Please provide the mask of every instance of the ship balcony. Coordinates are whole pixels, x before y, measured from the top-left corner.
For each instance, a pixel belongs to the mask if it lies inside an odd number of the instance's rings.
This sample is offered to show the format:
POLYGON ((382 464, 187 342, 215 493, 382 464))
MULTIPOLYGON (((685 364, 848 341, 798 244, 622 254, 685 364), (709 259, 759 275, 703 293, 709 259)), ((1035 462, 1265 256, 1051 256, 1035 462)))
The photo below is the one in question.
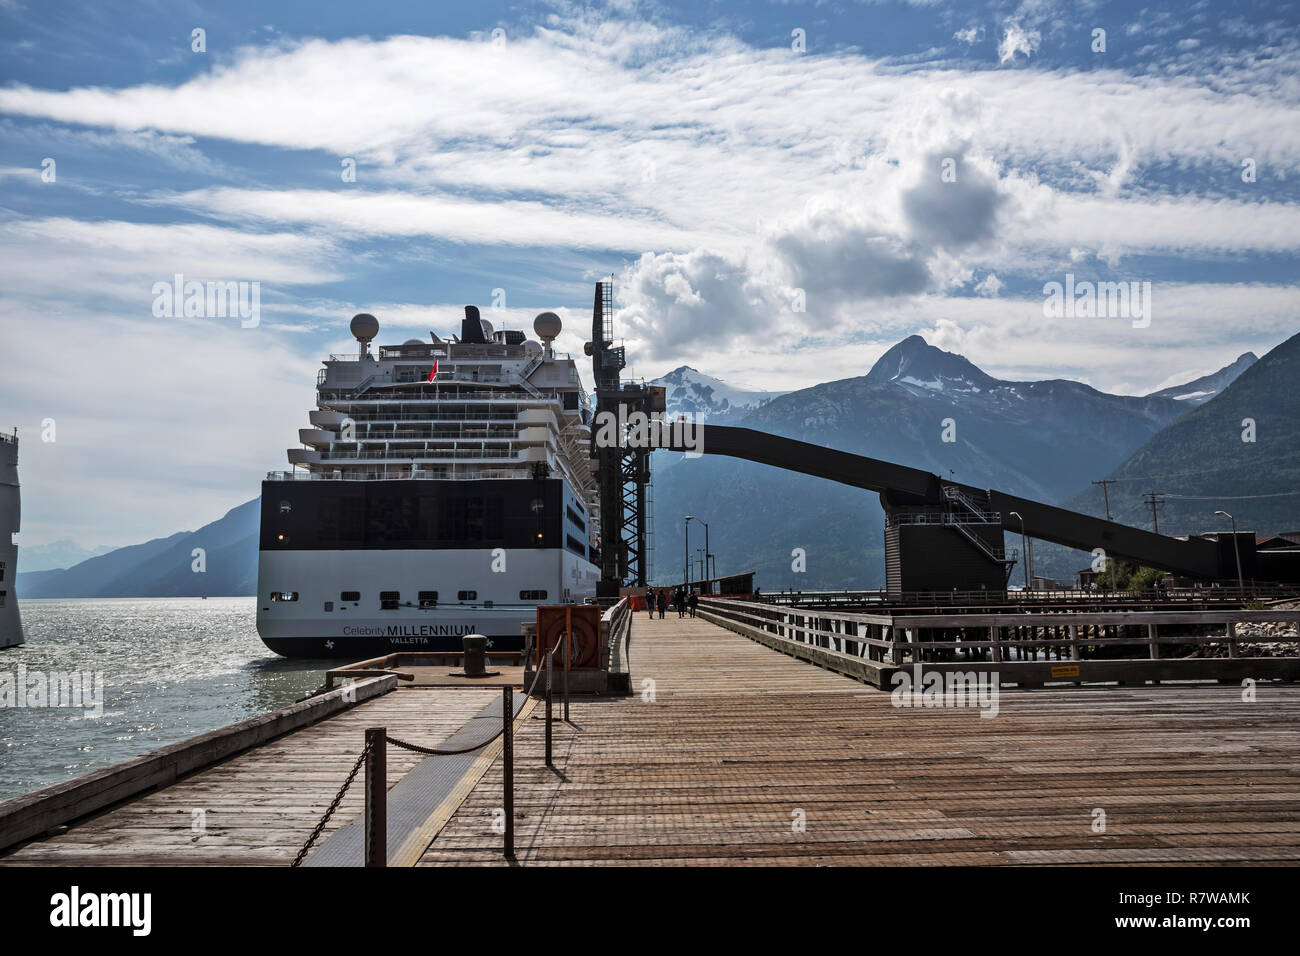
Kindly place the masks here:
POLYGON ((335 429, 339 428, 348 417, 345 413, 331 409, 316 409, 309 412, 309 420, 316 427, 335 429))
POLYGON ((315 449, 291 448, 287 450, 288 460, 291 465, 310 464, 319 464, 322 459, 322 453, 315 449))
POLYGON ((491 440, 508 441, 516 439, 517 431, 513 424, 461 423, 431 423, 423 427, 397 427, 375 423, 364 423, 357 429, 356 440, 367 442, 398 440, 454 441, 461 440, 491 440))
POLYGON ((529 407, 522 410, 517 417, 521 426, 528 425, 557 425, 557 421, 552 409, 545 407, 529 407))
POLYGON ((377 461, 444 461, 464 459, 488 459, 506 461, 518 460, 520 450, 512 446, 503 447, 412 449, 363 449, 359 451, 346 451, 336 450, 320 453, 316 461, 321 463, 377 461))
POLYGON ((395 408, 391 410, 360 410, 349 416, 357 424, 380 424, 391 425, 412 422, 424 424, 451 423, 471 423, 486 424, 494 422, 516 422, 518 417, 515 413, 506 411, 494 412, 453 412, 449 410, 410 411, 395 408))
POLYGON ((518 442, 526 444, 544 444, 555 448, 557 441, 556 433, 551 428, 535 426, 520 428, 518 442))
POLYGON ((328 431, 318 428, 300 428, 298 431, 299 441, 304 444, 309 445, 327 445, 338 439, 337 433, 332 431, 328 431))

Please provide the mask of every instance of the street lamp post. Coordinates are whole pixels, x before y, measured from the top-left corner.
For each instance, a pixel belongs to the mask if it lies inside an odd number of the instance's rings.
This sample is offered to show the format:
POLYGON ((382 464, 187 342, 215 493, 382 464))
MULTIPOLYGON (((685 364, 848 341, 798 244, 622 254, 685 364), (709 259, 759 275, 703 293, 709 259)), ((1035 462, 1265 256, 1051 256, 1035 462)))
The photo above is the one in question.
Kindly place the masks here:
POLYGON ((1244 584, 1237 535, 1237 530, 1235 522, 1235 517, 1225 511, 1219 510, 1214 514, 1229 517, 1232 524, 1234 550, 1238 574, 1239 587, 1239 591, 1244 597, 1244 584))
POLYGON ((1025 587, 1026 591, 1032 590, 1030 580, 1030 570, 1027 558, 1028 552, 1023 516, 1015 511, 1011 511, 1010 515, 1020 519, 1022 540, 1022 554, 1025 559, 1024 567, 1025 573, 1025 587))
POLYGON ((689 583, 690 570, 689 569, 690 562, 689 555, 689 523, 695 516, 691 515, 687 515, 684 522, 685 532, 684 567, 684 571, 683 586, 686 587, 689 583))
POLYGON ((707 521, 702 521, 705 531, 706 538, 704 552, 704 571, 702 577, 705 580, 710 579, 709 562, 709 525, 707 521))

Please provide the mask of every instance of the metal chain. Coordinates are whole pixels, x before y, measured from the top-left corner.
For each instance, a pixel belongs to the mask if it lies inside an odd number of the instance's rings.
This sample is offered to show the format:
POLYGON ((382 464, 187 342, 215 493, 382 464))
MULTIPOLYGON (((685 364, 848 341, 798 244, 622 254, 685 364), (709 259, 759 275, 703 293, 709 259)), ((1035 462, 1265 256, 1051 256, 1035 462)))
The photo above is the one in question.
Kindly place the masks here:
MULTIPOLYGON (((492 737, 485 741, 463 749, 451 750, 424 747, 385 735, 387 743, 410 751, 427 755, 460 755, 481 749, 494 741, 502 734, 503 730, 498 730, 492 737)), ((531 696, 533 691, 536 687, 542 672, 539 668, 529 689, 523 695, 524 700, 531 696)))
MULTIPOLYGON (((302 862, 321 834, 363 765, 370 750, 368 745, 363 750, 345 781, 327 810, 292 863, 291 867, 298 867, 302 862)), ((459 755, 481 749, 502 734, 503 730, 499 730, 490 739, 467 748, 456 750, 447 750, 423 747, 385 735, 385 739, 387 743, 406 750, 427 755, 459 755)), ((525 701, 531 695, 541 675, 540 667, 532 685, 524 696, 525 701)))
POLYGON ((348 776, 323 816, 294 860, 290 867, 298 867, 304 859, 321 834, 324 828, 332 816, 363 765, 370 751, 368 744, 362 751, 348 776))
POLYGON ((478 750, 495 740, 501 733, 500 729, 492 737, 487 740, 462 749, 454 750, 446 750, 434 748, 428 748, 406 742, 390 736, 385 736, 386 742, 403 749, 427 755, 459 755, 478 750))

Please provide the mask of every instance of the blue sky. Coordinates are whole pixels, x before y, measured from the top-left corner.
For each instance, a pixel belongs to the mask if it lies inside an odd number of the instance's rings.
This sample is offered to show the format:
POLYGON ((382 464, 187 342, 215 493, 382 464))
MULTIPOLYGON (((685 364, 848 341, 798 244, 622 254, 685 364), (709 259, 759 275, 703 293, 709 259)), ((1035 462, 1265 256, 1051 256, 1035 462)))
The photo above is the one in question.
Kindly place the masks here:
POLYGON ((0 320, 15 369, 0 381, 0 408, 23 430, 24 543, 121 544, 198 525, 252 496, 305 421, 320 356, 348 349, 347 318, 363 308, 380 316, 383 341, 455 330, 462 303, 477 302, 501 325, 526 328, 537 310, 557 310, 568 322, 560 347, 579 352, 594 280, 612 273, 634 373, 650 378, 684 362, 738 385, 784 390, 863 373, 891 344, 914 332, 1004 378, 1074 377, 1110 391, 1140 394, 1217 369, 1248 349, 1261 354, 1300 329, 1297 258, 1300 247, 1300 14, 1295 3, 633 3, 71 3, 0 0, 0 320), (1153 283, 1152 323, 1043 316, 1043 285, 1065 276, 1153 283), (260 282, 262 317, 255 329, 226 318, 156 318, 151 287, 179 272, 194 280, 260 282), (57 440, 39 441, 44 421, 54 420, 57 440), (356 182, 342 180, 343 161, 356 161, 356 182), (204 30, 205 51, 192 50, 193 29, 204 30))

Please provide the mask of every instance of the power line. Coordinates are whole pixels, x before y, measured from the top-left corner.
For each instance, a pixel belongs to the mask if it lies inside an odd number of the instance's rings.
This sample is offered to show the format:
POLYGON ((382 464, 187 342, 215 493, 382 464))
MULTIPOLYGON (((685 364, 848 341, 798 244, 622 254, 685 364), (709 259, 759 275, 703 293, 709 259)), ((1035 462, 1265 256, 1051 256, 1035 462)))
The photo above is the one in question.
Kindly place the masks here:
POLYGON ((1168 494, 1167 497, 1172 498, 1188 500, 1203 500, 1218 501, 1243 500, 1292 496, 1300 494, 1300 490, 1291 492, 1275 493, 1255 495, 1233 496, 1196 496, 1173 494, 1168 494))
POLYGON ((1265 458, 1258 458, 1236 464, 1209 469, 1163 475, 1126 477, 1106 479, 1115 482, 1146 481, 1164 480, 1172 478, 1210 474, 1222 471, 1255 466, 1262 463, 1291 459, 1300 456, 1300 450, 1284 455, 1265 458))

